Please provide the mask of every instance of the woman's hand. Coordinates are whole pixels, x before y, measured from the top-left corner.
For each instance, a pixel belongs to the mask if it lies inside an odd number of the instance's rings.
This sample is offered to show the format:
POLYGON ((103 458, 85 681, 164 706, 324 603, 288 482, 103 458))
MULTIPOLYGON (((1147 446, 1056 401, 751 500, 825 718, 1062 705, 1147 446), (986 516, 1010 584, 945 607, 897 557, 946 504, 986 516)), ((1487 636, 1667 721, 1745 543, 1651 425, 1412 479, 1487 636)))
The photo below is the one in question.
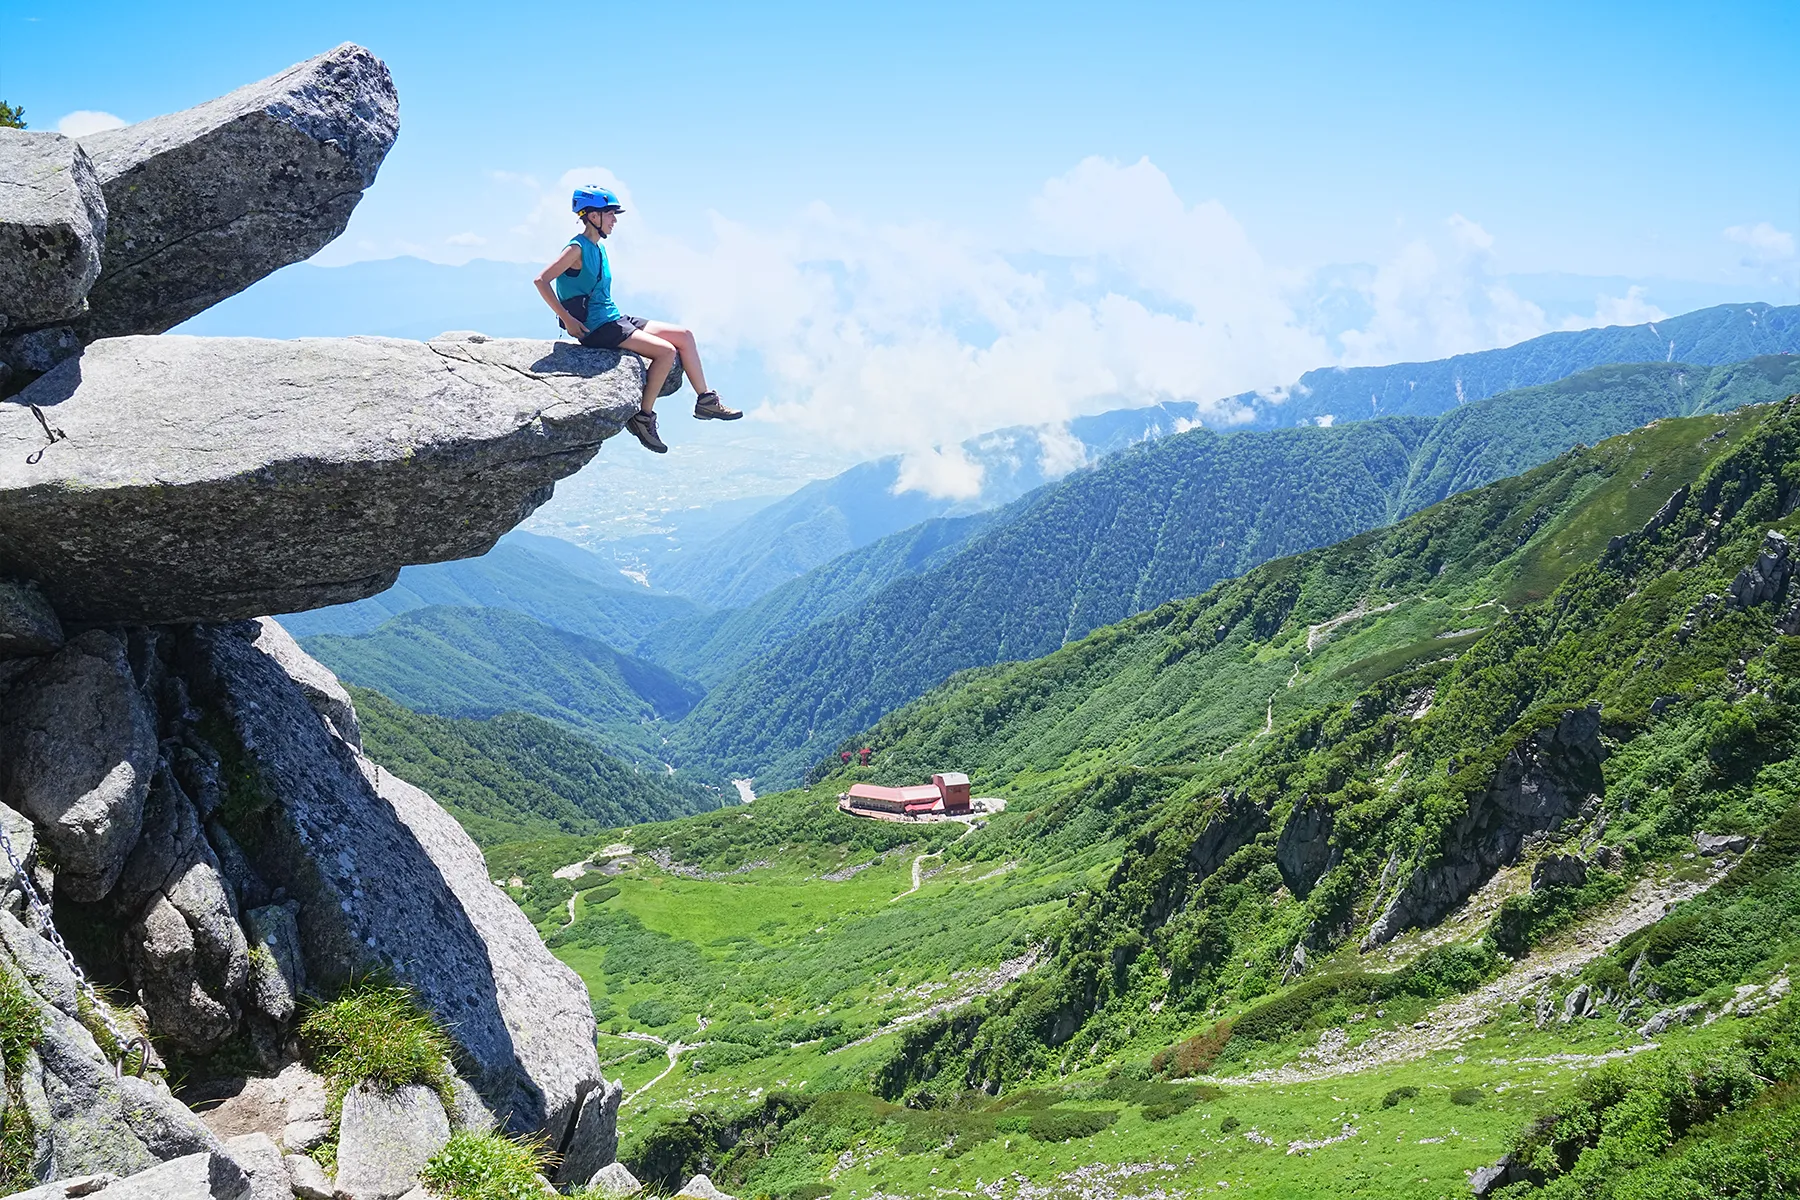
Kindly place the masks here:
POLYGON ((564 328, 573 337, 578 340, 584 337, 589 331, 587 327, 571 315, 564 317, 561 323, 564 328))

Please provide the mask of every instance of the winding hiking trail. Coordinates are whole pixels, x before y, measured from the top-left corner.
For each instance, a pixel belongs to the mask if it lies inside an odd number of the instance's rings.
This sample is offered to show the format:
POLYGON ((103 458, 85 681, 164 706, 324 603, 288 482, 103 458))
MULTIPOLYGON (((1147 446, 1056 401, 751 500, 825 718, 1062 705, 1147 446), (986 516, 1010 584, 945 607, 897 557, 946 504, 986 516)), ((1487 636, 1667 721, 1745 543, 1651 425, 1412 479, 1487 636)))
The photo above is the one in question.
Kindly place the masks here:
MULTIPOLYGON (((674 1070, 682 1053, 688 1050, 703 1048, 707 1042, 684 1043, 679 1039, 667 1040, 656 1035, 637 1031, 627 1031, 614 1035, 626 1040, 646 1042, 664 1047, 668 1061, 664 1070, 625 1097, 621 1102, 621 1106, 631 1103, 674 1070)), ((703 1034, 710 1023, 707 1017, 696 1015, 697 1033, 703 1034)))
POLYGON ((911 875, 911 887, 906 891, 901 893, 890 899, 889 903, 893 903, 918 891, 922 885, 922 865, 925 859, 937 856, 935 852, 917 855, 912 862, 911 875))
MULTIPOLYGON (((1303 1052, 1295 1063, 1233 1076, 1196 1077, 1214 1085, 1261 1083, 1303 1083, 1359 1072, 1390 1064, 1417 1059, 1437 1051, 1456 1048, 1505 1004, 1517 1003, 1555 977, 1571 974, 1628 935, 1661 919, 1672 906, 1701 893, 1724 877, 1732 863, 1723 863, 1705 880, 1664 882, 1642 879, 1624 899, 1615 903, 1553 947, 1532 952, 1497 979, 1467 995, 1444 1002, 1413 1027, 1382 1031, 1351 1047, 1341 1029, 1327 1030, 1317 1046, 1303 1052)), ((1625 1057, 1656 1046, 1648 1040, 1640 1046, 1610 1052, 1597 1058, 1625 1057)))
MULTIPOLYGON (((706 1046, 706 1042, 684 1043, 679 1039, 667 1040, 656 1035, 634 1031, 626 1031, 615 1036, 628 1040, 647 1042, 664 1047, 667 1059, 667 1065, 664 1070, 627 1095, 621 1102, 621 1107, 631 1104, 656 1084, 666 1077, 676 1068, 681 1054, 685 1051, 706 1046)), ((702 1033, 707 1024, 705 1018, 697 1018, 702 1033)))

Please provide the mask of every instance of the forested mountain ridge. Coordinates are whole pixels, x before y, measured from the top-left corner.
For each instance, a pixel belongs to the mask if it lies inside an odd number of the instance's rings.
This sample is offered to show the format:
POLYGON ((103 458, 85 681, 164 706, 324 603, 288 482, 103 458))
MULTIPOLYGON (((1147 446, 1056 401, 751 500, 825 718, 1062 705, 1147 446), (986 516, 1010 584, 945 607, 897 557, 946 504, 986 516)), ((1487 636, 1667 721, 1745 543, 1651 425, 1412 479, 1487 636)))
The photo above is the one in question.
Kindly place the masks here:
POLYGON ((1732 998, 1787 990, 1785 966, 1800 947, 1800 781, 1791 760, 1800 732, 1800 568, 1800 398, 1783 404, 1657 424, 1433 507, 1390 528, 1288 559, 1104 630, 1041 661, 971 673, 891 717, 870 735, 894 775, 949 757, 976 765, 978 784, 1018 786, 1013 809, 972 856, 1032 859, 1115 838, 1125 853, 1106 885, 1076 899, 1052 935, 1053 965, 974 1014, 920 1025, 874 1078, 882 1095, 935 1094, 1064 1074, 1141 1043, 1145 1027, 1170 1030, 1158 1073, 1234 1075, 1263 1062, 1330 1061, 1320 1031, 1355 1041, 1380 1004, 1473 990, 1547 938, 1631 893, 1674 897, 1589 949, 1487 1001, 1507 1039, 1593 1014, 1645 1029, 1637 1045, 1718 1008, 1711 1042, 1603 1070, 1517 1134, 1481 1194, 1507 1183, 1506 1196, 1782 1194, 1753 1184, 1787 1176, 1765 1138, 1792 1123, 1800 1060, 1790 1042, 1768 1040, 1792 1004, 1767 1017, 1732 998), (1460 908, 1480 887, 1508 868, 1520 874, 1498 907, 1460 908), (1412 927, 1434 927, 1460 909, 1459 924, 1389 945, 1412 927), (1699 834, 1717 859, 1686 869, 1699 834), (1742 1181, 1719 1194, 1705 1179, 1742 1181))
POLYGON ((1524 474, 1452 497, 1388 527, 1270 562, 1207 590, 1101 629, 1045 657, 965 672, 857 736, 879 750, 877 779, 912 777, 930 761, 964 764, 978 787, 1004 790, 1021 775, 1037 790, 1047 781, 1084 781, 1102 770, 1213 760, 1242 751, 1261 730, 1273 733, 1303 712, 1352 699, 1379 679, 1421 664, 1452 661, 1515 608, 1541 601, 1576 571, 1601 556, 1614 538, 1643 526, 1702 471, 1767 424, 1767 408, 1732 413, 1670 420, 1563 455, 1524 474))
POLYGON ((851 609, 895 581, 925 572, 953 555, 983 530, 1006 517, 1004 511, 934 518, 845 553, 772 590, 740 609, 671 619, 643 635, 636 649, 645 657, 712 686, 758 656, 776 648, 810 626, 851 609))
POLYGON ((1557 381, 1581 371, 1606 364, 1657 362, 1721 365, 1761 356, 1800 354, 1800 307, 1750 303, 1717 306, 1651 323, 1545 334, 1510 347, 1458 355, 1444 359, 1376 367, 1324 368, 1306 372, 1296 384, 1272 394, 1249 392, 1228 399, 1257 427, 1270 427, 1330 419, 1345 421, 1396 415, 1437 415, 1491 395, 1557 381))
POLYGON ((283 624, 296 638, 326 634, 357 635, 370 632, 401 613, 432 606, 505 608, 577 634, 602 640, 616 648, 632 653, 641 637, 662 623, 703 612, 702 606, 683 597, 652 592, 607 569, 602 560, 568 543, 515 532, 505 535, 493 549, 479 558, 404 567, 394 587, 368 599, 280 617, 283 624))
POLYGON ((1227 434, 1198 430, 1140 445, 1018 502, 967 547, 929 571, 897 581, 854 608, 817 625, 718 684, 670 739, 677 760, 777 784, 793 781, 841 740, 960 669, 1039 657, 1101 626, 1212 585, 1272 558, 1332 542, 1383 524, 1460 489, 1506 476, 1582 442, 1596 441, 1658 417, 1767 400, 1800 389, 1800 357, 1780 355, 1716 370, 1668 363, 1597 368, 1551 385, 1490 397, 1431 421, 1415 418, 1227 434))
POLYGON ((1665 417, 1724 411, 1742 405, 1779 401, 1800 389, 1800 355, 1766 355, 1711 368, 1685 363, 1623 363, 1595 368, 1560 381, 1505 393, 1503 402, 1468 404, 1443 416, 1415 459, 1414 475, 1397 503, 1399 512, 1410 512, 1456 492, 1523 472, 1570 447, 1570 422, 1578 439, 1605 437, 1665 417))
POLYGON ((1428 423, 1405 420, 1219 436, 1204 430, 1146 444, 1040 493, 1020 512, 935 569, 896 582, 850 611, 811 628, 719 685, 671 739, 678 764, 690 757, 775 782, 795 779, 838 740, 963 667, 1048 654, 1066 640, 1160 600, 1198 590, 1190 581, 1232 576, 1266 559, 1387 521, 1389 493, 1403 485, 1428 423))
POLYGON ((650 583, 715 607, 741 607, 781 583, 850 550, 926 519, 996 507, 1129 445, 1203 425, 1217 429, 1285 427, 1327 420, 1343 422, 1401 415, 1434 417, 1504 391, 1547 384, 1605 364, 1646 362, 1721 365, 1763 355, 1800 353, 1800 308, 1755 303, 1719 306, 1648 324, 1546 334, 1509 347, 1426 362, 1309 371, 1291 386, 1241 394, 1212 404, 1174 401, 1075 418, 1059 426, 1002 428, 964 442, 962 451, 982 472, 980 493, 970 498, 935 498, 900 487, 901 463, 896 457, 862 463, 830 479, 817 481, 699 544, 644 564, 650 583))
POLYGON ((445 716, 483 718, 515 710, 557 721, 596 740, 603 749, 636 765, 662 769, 662 730, 686 714, 705 691, 699 684, 599 642, 506 609, 436 606, 404 612, 361 636, 322 635, 300 639, 304 648, 347 682, 380 691, 411 710, 445 716))
POLYGON ((611 827, 669 819, 720 807, 723 798, 720 792, 669 775, 657 768, 636 769, 603 752, 598 745, 548 720, 513 711, 485 719, 455 718, 416 713, 375 690, 352 686, 365 752, 387 770, 430 793, 484 847, 531 838, 593 834, 611 827))

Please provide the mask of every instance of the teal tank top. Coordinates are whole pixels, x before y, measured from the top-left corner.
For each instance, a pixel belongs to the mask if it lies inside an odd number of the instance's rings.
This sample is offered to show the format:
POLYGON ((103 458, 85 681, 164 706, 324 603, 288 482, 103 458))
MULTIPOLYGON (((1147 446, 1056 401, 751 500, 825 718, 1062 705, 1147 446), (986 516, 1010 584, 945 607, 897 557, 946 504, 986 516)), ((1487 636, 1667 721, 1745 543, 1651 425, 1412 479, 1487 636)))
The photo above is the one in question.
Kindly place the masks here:
POLYGON ((610 266, 604 247, 578 234, 567 244, 581 248, 581 264, 579 270, 573 269, 563 272, 553 282, 552 287, 559 300, 566 301, 576 297, 587 297, 587 313, 582 322, 591 328, 608 321, 620 319, 623 315, 610 296, 611 280, 610 266))

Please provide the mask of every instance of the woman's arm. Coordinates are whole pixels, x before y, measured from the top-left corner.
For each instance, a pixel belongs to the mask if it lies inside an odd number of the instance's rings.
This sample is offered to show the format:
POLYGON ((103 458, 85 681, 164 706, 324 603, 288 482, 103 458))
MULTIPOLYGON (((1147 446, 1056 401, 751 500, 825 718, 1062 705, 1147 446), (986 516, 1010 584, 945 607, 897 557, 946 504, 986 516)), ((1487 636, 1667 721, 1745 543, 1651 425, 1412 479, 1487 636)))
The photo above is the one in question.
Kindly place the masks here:
POLYGON ((581 261, 581 252, 579 247, 570 244, 561 255, 541 272, 534 282, 539 293, 555 314, 565 330, 578 339, 586 335, 589 329, 581 322, 576 320, 565 308, 552 289, 551 281, 571 268, 579 268, 581 261))

